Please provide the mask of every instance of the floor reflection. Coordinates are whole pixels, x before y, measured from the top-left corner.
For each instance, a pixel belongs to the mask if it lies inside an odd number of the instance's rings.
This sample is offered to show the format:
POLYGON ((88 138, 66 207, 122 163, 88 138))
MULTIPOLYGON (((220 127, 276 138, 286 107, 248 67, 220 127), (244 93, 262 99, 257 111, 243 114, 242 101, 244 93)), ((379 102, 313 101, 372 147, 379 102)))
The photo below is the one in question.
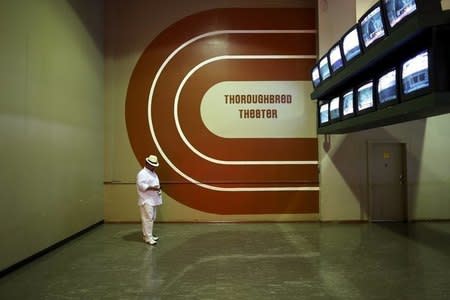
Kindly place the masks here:
POLYGON ((157 246, 150 246, 141 240, 140 224, 105 224, 39 259, 0 279, 0 299, 251 299, 448 299, 450 295, 450 222, 419 222, 415 223, 347 224, 325 223, 267 223, 243 224, 156 224, 155 229, 161 239, 157 246))

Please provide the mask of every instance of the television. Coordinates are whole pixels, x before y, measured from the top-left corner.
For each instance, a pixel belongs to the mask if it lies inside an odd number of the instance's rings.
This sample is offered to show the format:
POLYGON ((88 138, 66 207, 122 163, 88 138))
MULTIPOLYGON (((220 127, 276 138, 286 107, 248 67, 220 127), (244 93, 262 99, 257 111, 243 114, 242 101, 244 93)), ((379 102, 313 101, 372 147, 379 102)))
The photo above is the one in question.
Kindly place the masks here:
POLYGON ((385 8, 387 18, 387 22, 390 28, 394 27, 400 22, 405 19, 410 15, 417 11, 417 7, 416 0, 383 0, 384 10, 385 8))
POLYGON ((319 121, 321 126, 324 125, 328 124, 330 120, 329 117, 329 104, 328 102, 324 102, 320 104, 319 105, 319 121))
POLYGON ((340 119, 340 97, 336 97, 332 99, 331 99, 329 103, 329 115, 330 121, 336 121, 340 119))
POLYGON ((355 111, 354 90, 352 89, 345 92, 342 97, 342 117, 343 119, 351 117, 355 115, 355 111))
POLYGON ((330 77, 330 74, 331 76, 329 65, 328 58, 326 55, 320 59, 319 62, 319 71, 321 79, 321 81, 323 81, 330 77))
POLYGON ((345 60, 345 62, 348 62, 356 57, 362 53, 361 43, 359 29, 358 25, 354 25, 350 30, 346 32, 342 39, 342 49, 345 60))
POLYGON ((357 103, 356 108, 357 106, 357 114, 373 110, 375 108, 374 95, 374 86, 373 81, 369 81, 362 84, 358 87, 356 91, 357 97, 356 96, 357 103))
POLYGON ((343 67, 344 65, 341 49, 339 44, 335 44, 330 50, 328 55, 329 59, 330 66, 333 73, 335 73, 343 67))
POLYGON ((312 70, 311 75, 312 73, 312 81, 314 88, 317 88, 321 81, 319 71, 318 66, 315 66, 312 70))
POLYGON ((359 23, 361 30, 361 35, 364 47, 367 48, 372 44, 386 36, 387 31, 386 31, 384 19, 382 12, 380 3, 378 3, 373 6, 360 18, 359 23))
POLYGON ((394 68, 379 77, 377 81, 376 91, 377 95, 377 101, 378 107, 384 107, 392 105, 397 103, 399 98, 398 95, 398 87, 397 70, 394 68))
POLYGON ((430 55, 428 50, 424 50, 404 62, 401 67, 401 73, 402 95, 406 98, 429 92, 431 88, 430 73, 430 67, 429 63, 430 59, 430 55))
POLYGON ((333 75, 334 74, 338 71, 344 67, 344 60, 342 56, 341 46, 339 44, 335 44, 328 52, 328 60, 330 64, 330 68, 333 75))

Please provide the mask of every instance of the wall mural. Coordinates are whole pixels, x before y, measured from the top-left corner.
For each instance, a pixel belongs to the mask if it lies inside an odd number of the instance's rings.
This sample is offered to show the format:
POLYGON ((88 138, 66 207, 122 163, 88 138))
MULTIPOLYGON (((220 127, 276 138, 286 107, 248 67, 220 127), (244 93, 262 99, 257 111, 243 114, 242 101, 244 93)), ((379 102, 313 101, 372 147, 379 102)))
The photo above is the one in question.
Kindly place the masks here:
POLYGON ((310 70, 316 60, 315 10, 310 8, 278 8, 254 9, 231 8, 206 11, 185 18, 166 29, 149 44, 136 64, 129 83, 126 102, 126 122, 130 143, 140 164, 149 153, 156 153, 160 158, 159 176, 165 193, 177 201, 198 210, 218 214, 251 214, 318 213, 318 155, 316 133, 306 128, 316 128, 314 110, 307 111, 304 104, 310 100, 305 90, 310 91, 310 70))

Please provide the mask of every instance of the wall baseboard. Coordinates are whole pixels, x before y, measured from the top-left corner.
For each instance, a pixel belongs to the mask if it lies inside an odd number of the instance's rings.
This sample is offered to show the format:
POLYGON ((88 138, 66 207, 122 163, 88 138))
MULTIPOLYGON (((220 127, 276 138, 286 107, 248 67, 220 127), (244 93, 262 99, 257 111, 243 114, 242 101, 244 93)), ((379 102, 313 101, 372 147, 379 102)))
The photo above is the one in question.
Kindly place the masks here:
MULTIPOLYGON (((348 219, 350 220, 305 220, 283 221, 274 220, 266 221, 209 221, 155 221, 155 224, 215 224, 228 223, 232 224, 259 223, 320 223, 327 224, 331 223, 338 224, 354 224, 377 223, 403 223, 426 222, 449 222, 450 219, 417 219, 405 221, 379 221, 359 220, 354 220, 348 219)), ((104 221, 105 224, 141 224, 141 221, 104 221)))
POLYGON ((104 224, 104 219, 98 222, 60 241, 34 254, 0 271, 0 278, 10 273, 31 262, 39 258, 74 239, 78 237, 100 225, 104 224))
POLYGON ((444 219, 417 219, 409 220, 410 223, 417 222, 449 222, 450 220, 450 219, 446 218, 442 218, 444 219))
POLYGON ((330 223, 339 224, 362 224, 369 223, 369 221, 367 220, 323 220, 319 222, 325 224, 332 224, 330 223))

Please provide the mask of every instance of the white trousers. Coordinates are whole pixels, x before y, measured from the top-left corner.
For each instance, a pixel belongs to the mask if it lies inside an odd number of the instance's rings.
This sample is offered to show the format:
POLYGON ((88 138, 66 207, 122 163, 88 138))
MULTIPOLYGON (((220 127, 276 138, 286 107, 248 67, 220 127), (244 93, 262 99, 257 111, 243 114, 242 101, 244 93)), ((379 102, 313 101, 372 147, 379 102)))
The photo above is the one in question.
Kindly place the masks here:
POLYGON ((143 205, 139 206, 140 208, 141 215, 142 231, 144 240, 147 241, 152 237, 153 231, 153 225, 154 221, 156 218, 156 206, 148 205, 150 204, 146 203, 143 205))

